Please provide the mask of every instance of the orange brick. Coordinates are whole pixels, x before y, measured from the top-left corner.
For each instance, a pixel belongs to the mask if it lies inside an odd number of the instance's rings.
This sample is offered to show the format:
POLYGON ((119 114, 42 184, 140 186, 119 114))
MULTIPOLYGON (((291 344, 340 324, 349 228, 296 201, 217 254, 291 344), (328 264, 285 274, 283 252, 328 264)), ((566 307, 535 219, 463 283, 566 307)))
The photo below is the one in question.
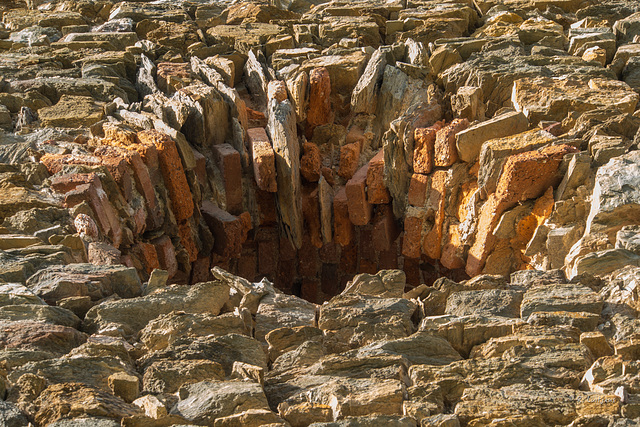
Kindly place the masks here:
POLYGON ((154 244, 157 254, 160 267, 168 272, 169 277, 172 278, 178 272, 178 266, 174 247, 169 236, 164 235, 151 242, 154 244))
POLYGON ((366 181, 367 187, 368 201, 373 204, 388 204, 391 200, 390 194, 384 183, 384 150, 381 149, 370 161, 366 181))
POLYGON ((425 205, 427 192, 429 185, 429 176, 415 173, 411 178, 408 193, 408 203, 412 206, 418 207, 422 207, 425 205))
POLYGON ((390 249, 397 238, 400 232, 395 220, 392 207, 389 205, 378 205, 373 221, 372 240, 373 245, 377 251, 388 251, 390 249))
POLYGON ((243 208, 242 179, 242 174, 241 157, 239 152, 233 148, 230 144, 225 143, 213 146, 213 153, 222 176, 225 190, 226 202, 226 208, 230 213, 235 214, 242 212, 243 208))
POLYGON ((353 241, 354 233, 354 227, 349 217, 348 205, 346 192, 343 186, 335 195, 333 200, 334 216, 334 224, 335 236, 334 238, 337 243, 344 247, 348 245, 353 241))
POLYGON ((304 186, 302 192, 302 198, 303 218, 306 224, 306 230, 310 236, 311 244, 317 248, 321 248, 323 244, 321 232, 320 211, 318 193, 317 187, 308 186, 304 186))
POLYGON ((469 124, 468 119, 464 118, 462 119, 455 119, 447 126, 437 132, 435 143, 435 155, 434 164, 438 167, 447 167, 452 165, 458 160, 458 156, 456 144, 456 134, 467 128, 469 124))
POLYGON ((219 208, 212 201, 204 201, 201 210, 203 218, 214 236, 214 253, 226 258, 237 258, 241 255, 243 227, 242 221, 237 217, 219 208))
POLYGON ((330 102, 331 84, 328 70, 324 67, 312 69, 309 75, 309 104, 307 116, 307 125, 306 136, 310 139, 313 134, 313 129, 317 126, 331 122, 331 107, 330 102))
POLYGON ((319 180, 321 173, 321 158, 320 151, 317 145, 311 142, 307 142, 303 144, 303 149, 304 153, 301 159, 300 164, 301 175, 309 182, 316 182, 319 180))
POLYGON ((370 222, 372 214, 372 205, 367 201, 366 184, 366 180, 368 168, 368 164, 358 170, 354 175, 347 183, 345 187, 346 193, 350 220, 355 225, 365 225, 370 222))
POLYGON ((166 189, 167 188, 171 202, 172 210, 177 221, 180 222, 190 218, 193 214, 193 200, 183 167, 174 141, 169 136, 156 131, 141 131, 136 135, 143 145, 151 145, 155 146, 158 156, 158 160, 166 189))
POLYGON ((248 137, 250 145, 250 150, 252 157, 254 175, 256 183, 261 190, 269 192, 277 192, 277 186, 275 160, 275 153, 269 141, 268 136, 264 128, 254 128, 248 130, 248 137))
POLYGON ((338 175, 346 179, 350 179, 354 174, 357 170, 359 162, 360 154, 360 143, 351 143, 343 145, 340 149, 340 163, 339 168, 338 175))

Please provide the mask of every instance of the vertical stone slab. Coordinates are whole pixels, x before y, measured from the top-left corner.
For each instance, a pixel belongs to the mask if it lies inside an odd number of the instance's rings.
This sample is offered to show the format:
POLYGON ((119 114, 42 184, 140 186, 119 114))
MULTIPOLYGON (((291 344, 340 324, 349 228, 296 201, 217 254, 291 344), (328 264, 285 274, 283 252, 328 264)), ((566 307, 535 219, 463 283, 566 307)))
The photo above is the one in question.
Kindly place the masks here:
POLYGON ((296 248, 301 248, 303 235, 302 216, 301 180, 300 173, 300 146, 297 135, 296 126, 296 116, 292 104, 287 100, 282 102, 272 99, 268 105, 268 120, 267 131, 271 139, 276 158, 277 185, 278 189, 277 196, 277 204, 281 228, 296 248))

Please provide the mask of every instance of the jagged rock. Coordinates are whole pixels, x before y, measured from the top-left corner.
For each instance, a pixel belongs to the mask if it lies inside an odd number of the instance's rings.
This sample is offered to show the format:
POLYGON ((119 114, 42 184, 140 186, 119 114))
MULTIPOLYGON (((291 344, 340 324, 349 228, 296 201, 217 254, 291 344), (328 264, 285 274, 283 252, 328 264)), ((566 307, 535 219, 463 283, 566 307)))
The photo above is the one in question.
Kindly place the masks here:
POLYGON ((395 270, 382 270, 375 275, 363 274, 356 276, 346 287, 342 294, 344 295, 353 293, 356 294, 373 296, 385 298, 402 298, 406 284, 406 277, 403 271, 395 270))
POLYGON ((522 300, 522 292, 506 290, 477 290, 475 291, 463 291, 451 293, 447 299, 445 314, 459 316, 475 315, 486 316, 518 317, 520 313, 520 303, 522 300))
POLYGON ((22 305, 8 305, 0 307, 0 321, 8 321, 12 322, 23 321, 32 321, 41 322, 49 324, 59 325, 79 329, 81 321, 74 313, 66 309, 59 307, 44 305, 20 304, 22 305))
MULTIPOLYGON (((68 417, 72 418, 84 416, 93 416, 117 419, 133 415, 139 412, 138 408, 129 404, 105 391, 82 384, 76 383, 53 384, 43 391, 35 402, 35 420, 40 424, 49 425, 58 420, 68 417)), ((97 423, 92 425, 101 425, 97 423)))
POLYGON ((332 299, 328 304, 321 306, 318 322, 318 327, 325 332, 325 343, 330 352, 338 352, 362 346, 381 339, 390 339, 408 337, 413 331, 414 327, 411 318, 416 307, 412 301, 396 298, 384 298, 355 295, 340 295, 332 299))
POLYGON ((142 292, 142 286, 135 269, 122 266, 98 266, 90 264, 72 264, 68 265, 52 266, 41 270, 27 280, 27 285, 35 294, 48 301, 54 302, 61 299, 74 296, 89 296, 95 301, 117 293, 120 297, 129 298, 139 296, 142 292))
POLYGON ((26 304, 33 305, 44 305, 46 303, 25 286, 17 283, 9 283, 0 285, 0 307, 26 304))
POLYGON ((193 360, 167 361, 154 362, 145 370, 143 378, 143 390, 152 393, 174 393, 180 389, 183 385, 206 380, 225 380, 225 374, 224 368, 220 364, 213 361, 197 359, 193 360))
POLYGON ((6 320, 2 322, 3 326, 0 336, 0 346, 4 349, 16 348, 46 351, 57 354, 64 354, 83 343, 86 339, 86 335, 71 327, 51 324, 29 320, 18 320, 14 321, 6 320))
POLYGON ((303 228, 302 219, 301 188, 300 167, 299 163, 300 155, 300 148, 297 138, 295 111, 288 99, 280 103, 276 100, 270 100, 268 106, 269 112, 268 117, 269 123, 267 128, 276 156, 277 186, 280 190, 277 195, 279 215, 284 232, 296 248, 300 248, 302 244, 302 234, 303 228))
POLYGON ((283 327, 312 326, 316 326, 316 305, 308 302, 297 297, 278 293, 265 296, 261 299, 255 318, 256 322, 255 337, 259 340, 264 340, 267 334, 273 330, 283 327))
POLYGON ((259 384, 248 382, 229 381, 219 382, 204 381, 182 387, 180 391, 180 400, 171 411, 172 414, 179 415, 192 422, 213 424, 213 420, 254 409, 269 409, 265 395, 259 384))
POLYGON ((376 110, 378 93, 387 62, 385 56, 379 48, 373 54, 369 60, 365 69, 354 89, 351 98, 351 109, 354 114, 360 113, 373 114, 376 110))
POLYGON ((586 225, 585 234, 589 234, 597 232, 604 232, 608 234, 611 242, 615 241, 614 233, 622 226, 632 224, 636 215, 635 211, 637 192, 633 190, 638 187, 635 181, 637 164, 640 157, 640 151, 634 151, 617 158, 612 159, 605 165, 597 170, 591 206, 586 225))
POLYGON ((555 284, 549 285, 535 286, 531 288, 524 294, 521 307, 521 317, 526 318, 534 312, 547 311, 553 312, 558 311, 567 311, 590 312, 598 315, 602 310, 602 299, 588 287, 578 284, 555 284))
POLYGON ((246 334, 248 332, 242 318, 232 313, 227 313, 217 316, 207 313, 186 313, 182 311, 176 311, 165 315, 161 315, 151 321, 140 331, 139 336, 140 340, 150 351, 161 350, 166 348, 172 344, 177 340, 189 336, 206 336, 210 335, 219 336, 225 335, 229 333, 246 334))
POLYGON ((218 282, 205 282, 190 288, 174 285, 164 288, 150 295, 122 300, 105 302, 94 307, 88 312, 85 318, 85 330, 95 332, 100 331, 104 332, 108 331, 112 334, 133 335, 144 328, 150 321, 161 315, 180 310, 190 313, 206 313, 217 314, 229 297, 229 286, 218 282))

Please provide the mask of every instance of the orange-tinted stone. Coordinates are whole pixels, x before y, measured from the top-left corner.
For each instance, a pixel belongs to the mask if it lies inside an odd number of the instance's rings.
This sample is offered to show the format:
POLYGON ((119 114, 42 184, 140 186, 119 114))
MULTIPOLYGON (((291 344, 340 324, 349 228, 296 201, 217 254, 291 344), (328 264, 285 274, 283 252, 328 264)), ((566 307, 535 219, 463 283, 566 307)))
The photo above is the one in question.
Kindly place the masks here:
POLYGON ((218 207, 211 201, 204 201, 201 210, 203 218, 214 236, 214 245, 213 252, 225 258, 237 258, 241 255, 243 232, 243 226, 241 221, 238 217, 234 216, 218 207))
POLYGON ((469 124, 468 120, 465 118, 463 119, 455 119, 448 125, 438 131, 436 137, 434 149, 434 165, 437 167, 447 167, 452 165, 458 160, 458 156, 455 137, 457 133, 467 128, 469 124))
POLYGON ((563 144, 545 147, 539 151, 531 151, 513 155, 507 159, 498 183, 496 192, 491 194, 481 209, 477 229, 476 239, 469 251, 466 268, 467 275, 473 276, 482 273, 487 257, 491 252, 495 243, 493 231, 503 213, 521 201, 539 197, 551 186, 559 180, 556 172, 564 155, 579 151, 574 147, 563 144))
POLYGON ((402 248, 402 254, 406 257, 415 259, 419 259, 421 255, 422 232, 424 221, 424 211, 416 209, 408 209, 404 218, 404 234, 402 248))
POLYGON ((178 270, 178 266, 174 247, 169 236, 163 235, 152 242, 155 246, 160 267, 168 272, 169 278, 174 277, 178 270))
POLYGON ((277 192, 277 186, 275 160, 275 153, 269 141, 268 136, 264 128, 254 128, 248 130, 248 137, 250 145, 250 150, 252 157, 254 176, 256 183, 261 190, 269 192, 277 192))
POLYGON ((369 203, 376 204, 386 204, 390 202, 391 198, 389 192, 384 183, 384 150, 380 150, 370 161, 366 179, 368 199, 369 203))
POLYGON ((160 268, 160 264, 158 258, 158 256, 155 245, 145 242, 139 242, 133 247, 132 251, 144 265, 145 272, 149 274, 154 270, 152 269, 160 268))
POLYGON ((328 70, 324 67, 312 69, 309 75, 309 104, 307 116, 307 128, 306 132, 307 138, 311 138, 313 134, 313 129, 317 126, 331 122, 331 107, 330 103, 331 83, 328 70))
POLYGON ((340 149, 340 164, 339 168, 338 175, 346 179, 350 179, 354 174, 357 170, 359 162, 360 154, 360 143, 352 143, 343 145, 340 149))
POLYGON ((432 226, 426 230, 422 243, 422 252, 430 258, 435 260, 440 258, 441 254, 443 224, 445 217, 444 207, 445 208, 447 188, 447 171, 439 170, 433 173, 431 177, 431 184, 428 193, 427 199, 428 223, 432 226))
POLYGON ((286 84, 282 81, 278 80, 273 80, 268 83, 267 91, 267 95, 268 99, 275 99, 279 102, 283 102, 284 100, 288 99, 286 84))
POLYGON ((400 231, 396 223, 392 207, 389 205, 379 205, 377 208, 376 213, 373 219, 372 239, 371 240, 376 251, 389 251, 398 236, 400 231))
POLYGON ((321 232, 320 214, 320 210, 318 194, 318 189, 311 186, 304 186, 302 193, 302 200, 303 216, 306 226, 306 230, 310 236, 311 244, 317 248, 321 248, 323 244, 321 232))
POLYGON ((426 200, 427 191, 429 187, 429 177, 430 176, 416 173, 412 175, 409 186, 408 195, 408 203, 412 206, 419 207, 424 207, 426 200))
POLYGON ((334 223, 335 241, 343 247, 348 245, 353 241, 354 233, 354 227, 349 217, 348 205, 346 192, 343 186, 335 195, 333 200, 334 216, 334 223))
POLYGON ((235 214, 242 212, 243 208, 242 177, 242 170, 240 153, 227 143, 213 146, 213 153, 220 171, 222 175, 225 192, 226 202, 226 208, 230 213, 235 214))
POLYGON ((433 168, 434 147, 437 131, 435 127, 430 127, 428 128, 416 128, 414 131, 414 144, 413 167, 414 172, 423 174, 427 174, 431 172, 433 168))
POLYGON ((185 249, 189 255, 189 262, 193 262, 197 259, 198 253, 193 237, 191 227, 187 221, 178 225, 178 233, 180 238, 180 242, 185 249))
POLYGON ((372 215, 373 207, 367 200, 366 185, 366 180, 368 168, 368 164, 358 170, 345 186, 349 212, 349 218, 354 225, 365 225, 369 223, 372 215))
POLYGON ((158 156, 158 160, 166 189, 167 188, 171 202, 172 210, 177 221, 180 222, 190 218, 193 214, 193 200, 183 167, 174 140, 167 135, 152 130, 139 132, 137 136, 142 145, 152 145, 156 148, 158 156))
POLYGON ((321 155, 318 147, 315 143, 309 142, 303 143, 303 154, 300 163, 300 167, 301 175, 309 182, 317 182, 321 175, 321 155))

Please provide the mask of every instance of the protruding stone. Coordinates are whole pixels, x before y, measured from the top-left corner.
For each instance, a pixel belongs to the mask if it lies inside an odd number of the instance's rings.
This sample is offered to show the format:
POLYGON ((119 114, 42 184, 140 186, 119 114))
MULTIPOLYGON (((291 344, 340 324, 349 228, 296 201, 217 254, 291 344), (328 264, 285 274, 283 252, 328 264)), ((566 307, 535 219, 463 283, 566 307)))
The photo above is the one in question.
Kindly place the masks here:
POLYGON ((248 136, 251 149, 254 175, 257 185, 261 190, 274 193, 277 191, 277 185, 275 161, 275 153, 270 143, 266 132, 264 128, 254 128, 248 130, 248 136))
POLYGON ((367 171, 367 177, 366 181, 367 187, 367 196, 369 203, 376 204, 386 204, 390 202, 391 198, 389 192, 384 183, 384 151, 380 150, 369 162, 369 167, 367 171))
POLYGON ((309 106, 307 116, 307 137, 311 138, 314 127, 331 122, 331 106, 330 101, 331 87, 331 83, 328 70, 324 67, 319 67, 310 71, 309 76, 309 84, 310 88, 309 97, 309 106))
POLYGON ((366 185, 366 178, 369 165, 367 164, 358 170, 350 180, 346 184, 345 189, 347 200, 350 220, 355 225, 365 225, 369 223, 371 219, 373 207, 367 200, 366 185))

